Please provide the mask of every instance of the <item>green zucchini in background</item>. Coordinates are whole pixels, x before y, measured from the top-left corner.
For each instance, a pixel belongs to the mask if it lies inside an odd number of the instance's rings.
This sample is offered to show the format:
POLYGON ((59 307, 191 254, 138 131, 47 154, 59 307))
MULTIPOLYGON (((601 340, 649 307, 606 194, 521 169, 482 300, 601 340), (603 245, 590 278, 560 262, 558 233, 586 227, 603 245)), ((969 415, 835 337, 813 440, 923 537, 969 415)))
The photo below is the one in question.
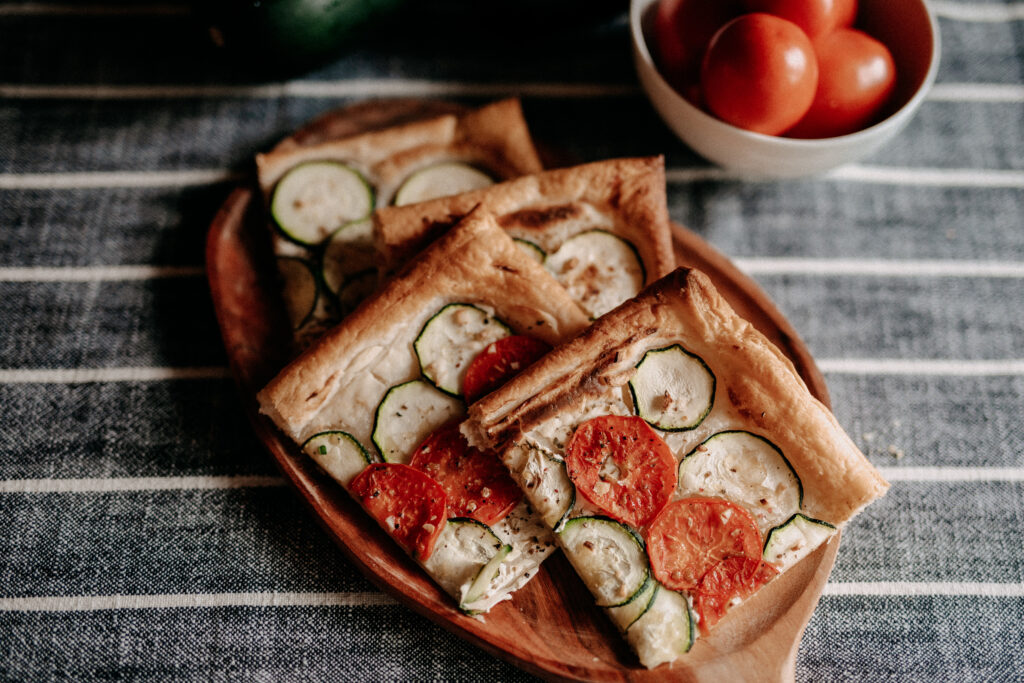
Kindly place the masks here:
POLYGON ((407 0, 208 0, 194 3, 195 11, 207 21, 213 43, 226 48, 240 58, 252 60, 263 67, 276 67, 283 69, 311 65, 355 44, 358 39, 364 39, 371 29, 407 0))

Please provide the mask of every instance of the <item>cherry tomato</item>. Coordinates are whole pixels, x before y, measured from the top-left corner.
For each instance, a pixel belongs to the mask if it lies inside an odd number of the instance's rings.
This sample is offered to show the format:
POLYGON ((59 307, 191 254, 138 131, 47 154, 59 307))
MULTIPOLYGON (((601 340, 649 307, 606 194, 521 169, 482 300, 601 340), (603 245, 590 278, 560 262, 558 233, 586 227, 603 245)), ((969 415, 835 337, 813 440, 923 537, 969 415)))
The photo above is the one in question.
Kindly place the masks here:
POLYGON ((764 13, 753 13, 738 17, 727 24, 714 35, 705 55, 701 71, 701 84, 706 104, 713 114, 727 122, 745 129, 768 135, 777 135, 792 127, 808 110, 814 97, 818 79, 818 66, 811 42, 799 27, 789 21, 764 13))
POLYGON ((713 498, 687 498, 668 503, 647 529, 647 550, 654 577, 669 589, 691 591, 697 587, 705 574, 719 563, 733 555, 760 559, 762 551, 762 538, 754 519, 744 508, 725 500, 713 498))
POLYGON ((410 466, 425 473, 444 488, 447 498, 447 517, 469 517, 489 526, 503 519, 523 497, 521 492, 493 451, 484 452, 470 446, 458 429, 458 422, 450 422, 432 433, 411 456, 410 466))
POLYGON ((695 597, 695 606, 700 617, 700 630, 703 635, 707 635, 709 631, 724 615, 736 598, 742 600, 750 596, 779 573, 773 565, 758 558, 743 556, 732 556, 720 562, 704 574, 696 590, 695 597))
POLYGON ((581 495, 615 519, 635 527, 642 527, 668 503, 677 485, 676 462, 672 452, 661 438, 643 419, 633 416, 602 416, 586 421, 578 427, 569 441, 565 458, 568 473, 581 495))
POLYGON ((525 335, 513 335, 498 340, 490 344, 473 359, 467 368, 463 382, 463 394, 468 404, 496 389, 551 350, 550 346, 541 340, 525 335))
POLYGON ((822 138, 848 134, 869 126, 886 105, 895 87, 896 81, 894 61, 888 49, 880 42, 857 29, 841 29, 819 39, 815 45, 820 71, 817 89, 813 103, 807 113, 787 135, 802 138, 822 138))
POLYGON ((423 561, 429 558, 446 522, 446 494, 440 485, 422 472, 407 465, 394 463, 379 463, 367 466, 350 484, 349 490, 361 503, 364 508, 395 541, 418 560, 423 561))
POLYGON ((707 46, 715 32, 727 22, 740 14, 742 9, 738 0, 661 0, 657 8, 654 25, 656 56, 663 75, 670 84, 684 95, 698 80, 701 61, 707 46))
POLYGON ((857 14, 857 0, 743 0, 747 10, 751 12, 764 12, 789 20, 801 28, 812 40, 840 28, 851 27, 857 14))

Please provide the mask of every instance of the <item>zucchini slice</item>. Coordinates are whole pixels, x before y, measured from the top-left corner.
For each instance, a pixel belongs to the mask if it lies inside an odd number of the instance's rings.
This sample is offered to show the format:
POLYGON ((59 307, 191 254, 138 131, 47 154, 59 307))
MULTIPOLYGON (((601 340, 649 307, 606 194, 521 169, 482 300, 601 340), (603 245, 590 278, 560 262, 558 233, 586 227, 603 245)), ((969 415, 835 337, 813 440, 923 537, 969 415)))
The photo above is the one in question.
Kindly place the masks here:
POLYGON ((519 238, 513 238, 513 241, 525 252, 539 263, 543 264, 547 258, 547 254, 539 245, 527 240, 519 238))
POLYGON ((653 426, 664 431, 689 431, 700 425, 710 412, 714 402, 716 386, 716 378, 701 358, 688 352, 677 344, 671 346, 647 351, 636 367, 635 373, 628 383, 637 414, 653 426))
POLYGON ((763 559, 775 565, 780 572, 795 564, 829 538, 837 530, 832 524, 797 513, 782 524, 774 528, 769 532, 765 543, 763 559))
POLYGON ((279 272, 283 281, 282 292, 286 311, 293 330, 298 330, 313 318, 320 295, 320 284, 312 264, 304 259, 293 257, 277 257, 277 263, 279 272))
POLYGON ((338 299, 341 309, 341 314, 346 315, 377 290, 379 283, 379 273, 375 268, 353 275, 341 289, 338 293, 338 299))
POLYGON ((643 590, 651 579, 647 556, 642 542, 638 536, 626 526, 607 517, 575 517, 566 521, 558 535, 569 560, 596 598, 599 607, 617 607, 627 604, 643 590))
POLYGON ((315 245, 321 243, 326 237, 345 224, 367 217, 373 210, 375 201, 373 189, 361 174, 347 165, 332 161, 311 161, 297 166, 286 173, 277 184, 271 197, 270 210, 277 227, 289 239, 302 245, 315 245))
POLYGON ((512 545, 504 544, 485 566, 480 569, 473 581, 466 590, 460 602, 460 608, 471 613, 476 613, 470 606, 484 597, 493 580, 499 575, 501 566, 512 550, 512 545))
POLYGON ((636 652, 642 664, 649 669, 662 663, 671 661, 690 650, 696 637, 693 618, 687 599, 682 595, 660 585, 648 608, 626 631, 626 638, 636 652))
POLYGON ((553 254, 549 254, 544 264, 569 293, 592 318, 597 318, 638 293, 642 288, 646 278, 644 268, 637 252, 632 244, 604 230, 595 229, 578 234, 568 239, 553 254))
POLYGON ((464 303, 453 303, 445 306, 427 321, 413 344, 423 375, 442 391, 453 396, 461 396, 464 373, 470 362, 491 343, 511 334, 511 330, 506 325, 476 306, 464 303))
POLYGON ((308 455, 329 474, 347 489, 352 479, 362 471, 372 461, 368 453, 354 437, 346 432, 338 430, 321 432, 310 437, 302 446, 302 450, 308 455))
POLYGON ((548 526, 557 531, 575 504, 576 490, 568 475, 565 463, 548 456, 536 448, 527 448, 525 461, 520 471, 522 486, 532 506, 548 526))
POLYGON ((695 448, 681 460, 678 472, 678 491, 681 495, 720 497, 741 505, 753 515, 762 534, 786 520, 799 510, 802 504, 802 485, 799 478, 780 450, 768 440, 747 431, 727 431, 714 434, 695 448))
POLYGON ((500 552, 506 546, 490 527, 475 520, 464 518, 453 518, 448 520, 437 541, 433 552, 424 565, 432 577, 451 595, 458 596, 474 583, 480 573, 500 552))
POLYGON ((468 191, 485 188, 495 183, 489 175, 470 165, 460 162, 443 162, 417 171, 408 177, 396 192, 394 202, 395 206, 400 206, 463 193, 468 191))
POLYGON ((436 429, 450 420, 463 414, 464 408, 462 402, 439 391, 427 381, 413 380, 390 388, 377 407, 372 439, 384 461, 407 464, 412 452, 436 429))
POLYGON ((372 221, 367 218, 346 224, 331 234, 324 251, 322 261, 322 272, 323 280, 328 289, 339 296, 345 284, 353 277, 374 268, 376 260, 376 252, 373 245, 372 221))
POLYGON ((624 634, 643 614, 645 614, 653 603, 656 594, 660 589, 660 585, 657 581, 653 580, 647 583, 645 587, 626 603, 621 606, 606 608, 610 618, 624 634))

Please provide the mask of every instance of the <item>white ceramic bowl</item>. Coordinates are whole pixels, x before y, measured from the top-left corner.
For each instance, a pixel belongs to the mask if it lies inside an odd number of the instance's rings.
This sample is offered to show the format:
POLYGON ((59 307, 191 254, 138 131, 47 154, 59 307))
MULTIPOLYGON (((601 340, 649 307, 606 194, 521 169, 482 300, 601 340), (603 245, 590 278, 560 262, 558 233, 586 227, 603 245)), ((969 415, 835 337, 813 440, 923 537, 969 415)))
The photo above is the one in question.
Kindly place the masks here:
POLYGON ((861 0, 857 25, 887 46, 892 52, 897 71, 897 83, 889 116, 873 126, 848 135, 821 139, 794 139, 751 132, 721 121, 691 104, 672 88, 659 73, 651 54, 654 16, 657 0, 631 0, 630 20, 635 62, 641 84, 658 113, 679 138, 705 158, 740 176, 754 178, 780 178, 805 176, 823 172, 868 155, 898 133, 914 115, 934 82, 939 62, 940 42, 937 20, 923 0, 861 0))

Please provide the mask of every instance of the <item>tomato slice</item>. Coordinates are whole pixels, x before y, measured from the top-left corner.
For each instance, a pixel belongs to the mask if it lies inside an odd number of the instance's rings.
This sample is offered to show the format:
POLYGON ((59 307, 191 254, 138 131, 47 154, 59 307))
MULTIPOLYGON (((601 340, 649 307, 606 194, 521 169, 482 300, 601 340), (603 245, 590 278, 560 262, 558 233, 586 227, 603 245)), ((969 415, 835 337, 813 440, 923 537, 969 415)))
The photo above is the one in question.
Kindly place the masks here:
POLYGON ((722 561, 734 555, 760 559, 762 551, 762 538, 752 514, 736 504, 718 498, 689 498, 675 501, 667 505, 650 525, 647 531, 647 550, 654 576, 665 586, 674 590, 694 590, 706 573, 722 561))
POLYGON ((707 635, 709 631, 724 615, 730 607, 734 599, 746 599, 779 573, 775 566, 758 558, 742 556, 734 556, 725 559, 706 572, 696 590, 695 605, 700 617, 700 630, 703 635, 707 635))
POLYGON ((579 426, 569 441, 565 457, 568 473, 581 495, 615 519, 638 528, 646 524, 668 503, 677 485, 676 462, 672 452, 662 439, 642 418, 634 416, 601 416, 587 421, 579 426))
POLYGON ((487 525, 494 524, 502 519, 514 508, 523 495, 494 451, 481 451, 470 446, 459 431, 457 422, 450 422, 432 433, 413 454, 410 462, 411 466, 425 473, 443 488, 447 497, 447 517, 469 517, 487 525))
POLYGON ((429 558, 446 521, 446 493, 440 485, 422 472, 407 465, 395 463, 370 464, 351 482, 349 490, 361 503, 366 510, 396 542, 417 559, 423 561, 429 558))
POLYGON ((468 404, 496 389, 551 350, 550 346, 541 340, 525 335, 513 335, 498 340, 490 344, 479 353, 467 367, 463 383, 463 394, 468 404))

